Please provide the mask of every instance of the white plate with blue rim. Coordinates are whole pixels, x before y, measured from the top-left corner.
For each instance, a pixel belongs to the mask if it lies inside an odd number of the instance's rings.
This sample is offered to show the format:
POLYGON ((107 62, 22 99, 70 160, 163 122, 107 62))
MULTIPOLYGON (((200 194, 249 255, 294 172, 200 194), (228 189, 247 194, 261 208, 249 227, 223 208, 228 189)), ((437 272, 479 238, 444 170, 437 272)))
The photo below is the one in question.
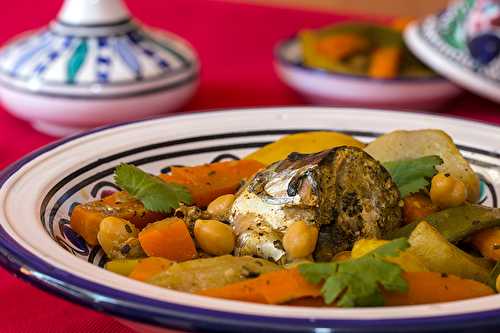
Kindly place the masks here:
POLYGON ((440 76, 384 79, 371 78, 366 75, 357 75, 321 69, 309 66, 304 63, 302 46, 297 35, 280 42, 277 46, 274 53, 274 61, 276 72, 282 81, 312 104, 328 106, 337 106, 383 108, 395 109, 436 111, 452 99, 460 94, 461 89, 446 79, 440 76))
POLYGON ((68 219, 75 204, 97 198, 114 187, 111 181, 114 167, 123 162, 135 164, 152 173, 159 173, 169 165, 192 165, 219 160, 240 158, 257 148, 286 134, 310 130, 334 130, 350 134, 366 143, 382 133, 397 129, 416 129, 438 127, 449 133, 483 181, 481 200, 485 205, 497 206, 500 187, 500 132, 497 126, 428 114, 343 108, 282 107, 278 108, 247 109, 180 115, 159 119, 145 120, 99 129, 62 140, 30 154, 4 170, 0 176, 0 263, 15 274, 37 286, 58 296, 116 317, 138 330, 150 332, 166 332, 170 329, 215 332, 464 332, 472 328, 477 332, 491 332, 500 325, 500 294, 463 301, 427 305, 365 308, 309 308, 263 305, 210 298, 159 288, 114 274, 101 268, 106 260, 99 247, 89 247, 69 226, 68 219))

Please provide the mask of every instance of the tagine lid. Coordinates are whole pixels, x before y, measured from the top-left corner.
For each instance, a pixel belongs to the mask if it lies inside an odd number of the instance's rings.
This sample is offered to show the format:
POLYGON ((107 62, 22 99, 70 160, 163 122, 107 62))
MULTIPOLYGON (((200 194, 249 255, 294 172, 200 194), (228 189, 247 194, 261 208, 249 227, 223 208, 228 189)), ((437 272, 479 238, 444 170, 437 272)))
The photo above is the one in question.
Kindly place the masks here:
POLYGON ((418 58, 438 73, 459 85, 477 94, 494 101, 500 103, 500 0, 463 0, 453 2, 442 12, 429 16, 420 21, 409 25, 404 32, 406 44, 418 58))

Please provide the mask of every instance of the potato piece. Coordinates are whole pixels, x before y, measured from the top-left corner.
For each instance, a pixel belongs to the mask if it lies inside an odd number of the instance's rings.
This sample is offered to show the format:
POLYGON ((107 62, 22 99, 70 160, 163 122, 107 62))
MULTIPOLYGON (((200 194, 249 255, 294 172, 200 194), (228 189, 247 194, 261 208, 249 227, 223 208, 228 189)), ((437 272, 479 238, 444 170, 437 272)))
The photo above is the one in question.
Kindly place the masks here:
MULTIPOLYGON (((396 264, 400 266, 404 271, 409 272, 422 272, 429 271, 425 264, 419 257, 412 253, 408 251, 402 251, 399 256, 395 257, 384 257, 385 260, 396 264)), ((365 255, 379 247, 389 242, 390 241, 371 239, 361 239, 356 242, 353 247, 351 253, 351 257, 354 259, 361 257, 365 255)))
POLYGON ((336 132, 318 131, 314 132, 306 132, 288 135, 287 135, 276 141, 261 148, 244 158, 258 161, 266 165, 269 165, 277 161, 285 159, 291 152, 306 153, 313 153, 339 146, 353 146, 363 148, 365 144, 348 135, 336 132))
POLYGON ((480 185, 478 177, 456 147, 450 136, 443 131, 431 129, 421 130, 406 131, 400 130, 391 132, 387 134, 383 135, 372 142, 365 148, 365 151, 381 162, 392 161, 417 158, 429 155, 439 155, 443 160, 443 164, 437 167, 438 171, 448 173, 464 182, 467 188, 469 202, 477 202, 480 192, 480 185))
POLYGON ((226 255, 224 256, 192 260, 180 263, 174 264, 168 269, 153 277, 148 282, 160 286, 176 290, 190 292, 194 292, 205 289, 222 287, 227 284, 237 282, 245 279, 259 276, 260 274, 277 270, 279 266, 266 260, 254 258, 248 256, 240 257, 226 255))
POLYGON ((432 271, 451 274, 468 279, 473 279, 488 284, 489 282, 489 270, 478 263, 477 259, 468 254, 452 244, 433 227, 428 223, 424 221, 419 224, 411 234, 408 242, 412 245, 408 251, 422 259, 426 266, 432 271))

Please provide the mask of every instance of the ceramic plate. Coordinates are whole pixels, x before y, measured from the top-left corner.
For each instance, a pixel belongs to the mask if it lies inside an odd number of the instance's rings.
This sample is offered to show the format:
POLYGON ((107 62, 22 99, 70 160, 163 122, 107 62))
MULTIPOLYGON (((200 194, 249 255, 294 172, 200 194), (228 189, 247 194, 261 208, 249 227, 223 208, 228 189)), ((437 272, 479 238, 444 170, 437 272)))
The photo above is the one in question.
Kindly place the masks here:
POLYGON ((152 173, 160 173, 166 166, 179 164, 188 165, 238 158, 286 134, 310 130, 334 130, 347 133, 367 142, 382 133, 397 129, 442 128, 449 133, 482 178, 482 201, 489 206, 497 206, 500 187, 500 130, 495 126, 427 114, 337 108, 285 107, 190 114, 131 123, 97 130, 56 142, 28 156, 6 169, 0 176, 0 262, 17 275, 61 297, 126 320, 143 331, 165 332, 167 328, 186 330, 228 332, 389 332, 460 331, 470 328, 487 333, 500 324, 500 295, 442 304, 400 307, 351 309, 286 307, 252 304, 202 297, 159 288, 132 280, 100 269, 105 260, 99 247, 90 248, 73 232, 68 223, 71 210, 77 203, 99 198, 103 192, 113 189, 112 179, 113 167, 122 162, 133 163, 152 173))
POLYGON ((375 79, 367 77, 333 72, 309 67, 303 64, 302 51, 298 39, 294 37, 279 43, 275 51, 275 68, 280 78, 289 86, 314 104, 334 106, 348 106, 422 110, 435 110, 451 99, 457 96, 462 90, 447 80, 440 77, 428 78, 375 79))

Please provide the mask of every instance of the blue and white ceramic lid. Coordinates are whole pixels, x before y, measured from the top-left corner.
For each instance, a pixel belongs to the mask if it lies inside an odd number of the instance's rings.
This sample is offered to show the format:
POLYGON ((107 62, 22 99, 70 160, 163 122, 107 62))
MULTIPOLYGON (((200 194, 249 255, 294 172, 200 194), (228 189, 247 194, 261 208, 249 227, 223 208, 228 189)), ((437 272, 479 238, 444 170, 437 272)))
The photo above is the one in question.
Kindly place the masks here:
POLYGON ((14 89, 65 97, 119 96, 123 94, 138 93, 145 91, 160 90, 164 87, 185 82, 197 77, 199 69, 197 57, 190 45, 180 38, 167 33, 145 28, 133 19, 121 0, 92 1, 84 0, 66 0, 58 16, 49 26, 34 33, 26 34, 0 49, 0 83, 14 89))
POLYGON ((461 0, 452 2, 443 12, 429 16, 423 20, 408 27, 405 32, 405 39, 409 48, 424 62, 442 75, 462 86, 478 94, 500 103, 500 0, 461 0))

